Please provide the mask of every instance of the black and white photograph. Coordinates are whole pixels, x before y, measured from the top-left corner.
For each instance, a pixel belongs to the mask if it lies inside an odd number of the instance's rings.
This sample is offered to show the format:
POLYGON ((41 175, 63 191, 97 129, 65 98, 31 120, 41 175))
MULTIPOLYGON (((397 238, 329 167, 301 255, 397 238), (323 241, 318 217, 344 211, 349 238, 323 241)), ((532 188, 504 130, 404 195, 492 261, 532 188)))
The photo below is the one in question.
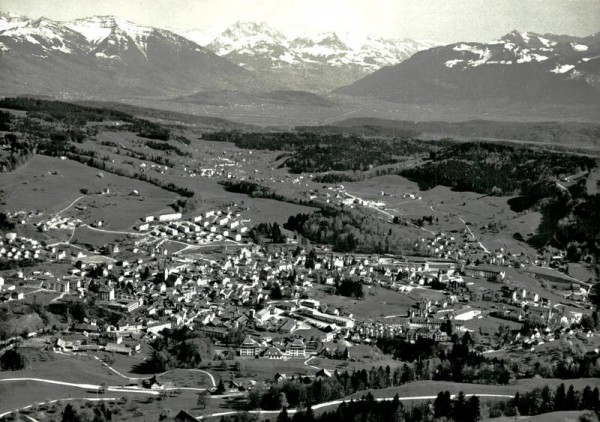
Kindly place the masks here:
POLYGON ((0 0, 0 421, 39 422, 600 422, 600 0, 0 0))

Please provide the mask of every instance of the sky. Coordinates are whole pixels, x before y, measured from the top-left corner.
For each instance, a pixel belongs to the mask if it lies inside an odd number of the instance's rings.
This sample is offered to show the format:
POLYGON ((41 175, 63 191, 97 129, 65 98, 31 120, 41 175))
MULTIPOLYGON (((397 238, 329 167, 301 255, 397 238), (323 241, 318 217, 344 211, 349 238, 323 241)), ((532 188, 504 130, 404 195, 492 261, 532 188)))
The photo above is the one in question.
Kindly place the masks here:
POLYGON ((196 29, 222 29, 238 21, 263 22, 279 30, 306 33, 329 31, 398 38, 409 38, 447 43, 462 41, 488 41, 496 39, 512 30, 566 34, 584 36, 600 31, 600 0, 0 0, 0 10, 38 18, 42 16, 55 20, 68 20, 95 15, 114 15, 141 24, 184 31, 196 29))

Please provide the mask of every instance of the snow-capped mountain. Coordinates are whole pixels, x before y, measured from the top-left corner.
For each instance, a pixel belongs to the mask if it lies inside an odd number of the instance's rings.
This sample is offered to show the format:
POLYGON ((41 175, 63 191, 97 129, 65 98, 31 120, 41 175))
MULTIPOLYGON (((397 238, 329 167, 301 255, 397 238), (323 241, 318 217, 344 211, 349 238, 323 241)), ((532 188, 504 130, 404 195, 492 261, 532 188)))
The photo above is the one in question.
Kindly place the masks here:
POLYGON ((238 22, 217 35, 209 35, 205 33, 187 33, 181 34, 197 41, 213 39, 205 44, 206 48, 249 70, 256 71, 272 84, 289 89, 297 89, 327 91, 353 81, 382 67, 398 64, 416 52, 437 45, 431 42, 419 42, 411 40, 394 40, 371 37, 357 38, 347 34, 324 33, 300 36, 285 34, 262 23, 238 22))
POLYGON ((158 96, 183 93, 212 89, 231 89, 259 87, 251 73, 191 41, 170 31, 138 25, 112 16, 98 16, 67 22, 58 22, 43 18, 34 20, 12 14, 0 13, 0 65, 3 71, 0 77, 0 87, 4 93, 18 93, 62 95, 70 97, 123 95, 158 96))
POLYGON ((600 38, 598 34, 582 38, 569 36, 548 34, 542 35, 533 33, 513 31, 500 39, 489 43, 463 42, 435 48, 417 53, 407 60, 395 66, 382 69, 348 86, 338 89, 337 93, 361 96, 372 96, 388 100, 410 103, 434 103, 467 100, 493 99, 533 104, 546 103, 560 104, 569 103, 598 103, 600 91, 600 38))

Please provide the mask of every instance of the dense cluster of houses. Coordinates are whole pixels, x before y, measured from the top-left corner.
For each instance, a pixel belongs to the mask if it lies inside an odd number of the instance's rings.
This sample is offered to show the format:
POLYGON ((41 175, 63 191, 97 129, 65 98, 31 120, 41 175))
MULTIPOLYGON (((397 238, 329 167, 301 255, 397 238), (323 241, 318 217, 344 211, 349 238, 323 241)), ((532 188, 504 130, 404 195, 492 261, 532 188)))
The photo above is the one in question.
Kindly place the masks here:
POLYGON ((162 237, 197 244, 204 244, 212 242, 220 242, 224 240, 229 240, 237 242, 242 241, 242 236, 248 232, 248 228, 241 224, 241 214, 224 213, 221 211, 207 211, 206 213, 193 217, 186 221, 182 220, 182 213, 172 213, 156 216, 147 216, 142 219, 142 223, 136 228, 141 232, 149 232, 152 236, 162 237))
POLYGON ((40 242, 34 239, 19 236, 13 232, 9 232, 4 235, 4 239, 0 239, 0 260, 12 261, 17 263, 28 260, 39 260, 43 259, 45 250, 40 243, 40 242))
MULTIPOLYGON (((449 341, 448 335, 442 324, 450 320, 454 330, 464 330, 464 322, 484 317, 492 307, 471 306, 471 302, 493 302, 500 305, 493 315, 507 320, 536 322, 552 328, 566 327, 581 320, 583 312, 563 303, 552 303, 542 295, 508 283, 510 269, 523 264, 523 258, 501 250, 482 254, 481 248, 466 241, 472 237, 465 233, 461 242, 449 234, 440 233, 429 239, 420 239, 432 253, 426 258, 334 253, 326 249, 314 249, 310 252, 291 244, 273 249, 239 242, 247 230, 239 213, 214 210, 185 220, 179 212, 143 217, 137 229, 152 236, 130 238, 118 244, 106 245, 100 252, 109 259, 89 259, 78 249, 67 246, 46 246, 10 233, 0 243, 0 254, 10 254, 13 259, 30 257, 72 264, 66 274, 20 270, 7 283, 0 277, 0 299, 21 300, 25 295, 14 286, 16 280, 35 283, 38 288, 54 291, 63 296, 94 297, 95 306, 120 314, 121 322, 117 328, 91 322, 72 329, 86 334, 86 341, 81 344, 62 342, 55 347, 80 351, 82 346, 124 353, 135 353, 140 336, 155 335, 165 328, 188 326, 225 347, 233 346, 239 356, 272 359, 305 358, 316 351, 309 346, 309 337, 316 336, 321 342, 342 339, 358 344, 369 344, 384 336, 401 337, 410 342, 423 338, 439 342, 449 341), (406 315, 384 320, 356 319, 351 310, 338 308, 311 298, 316 283, 330 287, 332 294, 342 280, 351 280, 365 286, 377 285, 407 295, 416 288, 446 290, 439 301, 422 300, 407 309, 406 315), (229 239, 235 247, 211 259, 198 258, 194 255, 169 255, 154 241, 149 241, 152 237, 194 243, 229 239), (243 328, 256 335, 246 337, 243 343, 230 345, 231 334, 243 328), (479 280, 496 284, 499 288, 476 288, 479 280)), ((57 220, 47 227, 58 227, 70 223, 57 220)), ((530 277, 544 277, 539 272, 530 277)))

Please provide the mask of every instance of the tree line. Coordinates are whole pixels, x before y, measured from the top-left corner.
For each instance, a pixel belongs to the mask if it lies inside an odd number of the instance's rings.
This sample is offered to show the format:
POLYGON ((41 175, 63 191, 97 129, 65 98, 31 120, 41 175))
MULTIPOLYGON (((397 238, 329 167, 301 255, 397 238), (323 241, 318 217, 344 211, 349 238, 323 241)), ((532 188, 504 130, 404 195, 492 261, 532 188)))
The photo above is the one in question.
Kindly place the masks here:
POLYGON ((597 386, 586 386, 581 390, 576 390, 572 384, 567 388, 563 382, 555 390, 547 386, 537 388, 525 393, 516 393, 514 399, 506 401, 491 402, 488 416, 493 417, 527 415, 529 416, 560 411, 589 410, 595 412, 600 412, 600 392, 597 386))
POLYGON ((297 232, 307 239, 316 243, 332 245, 334 252, 352 252, 386 254, 387 253, 425 256, 429 254, 427 250, 415 245, 415 240, 409 238, 396 228, 383 223, 371 215, 365 214, 362 210, 350 209, 340 209, 329 207, 310 214, 299 214, 295 216, 290 216, 284 226, 288 230, 297 232))
POLYGON ((368 138, 354 134, 332 133, 321 133, 313 131, 285 132, 252 132, 246 133, 234 131, 230 132, 216 132, 204 135, 204 139, 212 141, 231 142, 240 148, 262 150, 285 151, 292 151, 292 155, 281 165, 289 168, 292 173, 320 172, 331 171, 366 171, 374 167, 397 162, 403 157, 426 153, 438 147, 430 143, 412 139, 408 137, 396 137, 391 139, 379 137, 368 138))

